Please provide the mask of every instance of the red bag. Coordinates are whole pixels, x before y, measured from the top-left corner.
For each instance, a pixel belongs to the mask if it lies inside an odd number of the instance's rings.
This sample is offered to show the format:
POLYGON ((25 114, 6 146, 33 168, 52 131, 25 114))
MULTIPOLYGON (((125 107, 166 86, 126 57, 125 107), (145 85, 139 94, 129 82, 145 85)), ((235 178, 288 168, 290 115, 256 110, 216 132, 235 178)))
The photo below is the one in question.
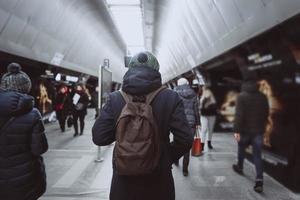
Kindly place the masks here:
POLYGON ((64 104, 57 104, 55 109, 56 111, 60 111, 63 110, 64 106, 64 104))
POLYGON ((199 130, 200 129, 196 128, 196 131, 194 139, 192 148, 192 152, 191 155, 195 157, 198 157, 202 155, 202 149, 201 140, 199 132, 199 130))

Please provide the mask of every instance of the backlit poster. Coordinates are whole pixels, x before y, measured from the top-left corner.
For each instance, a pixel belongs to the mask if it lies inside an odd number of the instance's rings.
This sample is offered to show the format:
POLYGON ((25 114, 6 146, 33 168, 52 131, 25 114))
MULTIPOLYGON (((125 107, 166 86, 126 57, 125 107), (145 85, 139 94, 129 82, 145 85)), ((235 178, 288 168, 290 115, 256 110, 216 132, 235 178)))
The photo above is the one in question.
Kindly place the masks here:
POLYGON ((235 90, 228 90, 226 93, 222 102, 219 109, 219 114, 222 119, 221 123, 220 121, 220 126, 224 129, 231 129, 232 131, 234 124, 235 114, 237 95, 238 97, 239 92, 235 90))
POLYGON ((37 108, 38 108, 42 115, 44 115, 53 111, 53 106, 55 94, 55 89, 52 85, 50 81, 46 79, 41 79, 37 81, 34 91, 34 94, 37 108))

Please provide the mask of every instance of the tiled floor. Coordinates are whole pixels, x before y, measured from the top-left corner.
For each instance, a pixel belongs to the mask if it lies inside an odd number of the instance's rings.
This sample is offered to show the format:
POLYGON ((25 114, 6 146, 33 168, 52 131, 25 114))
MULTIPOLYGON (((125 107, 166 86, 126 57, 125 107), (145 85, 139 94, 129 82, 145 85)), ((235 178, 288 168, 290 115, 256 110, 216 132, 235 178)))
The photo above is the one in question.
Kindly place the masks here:
MULTIPOLYGON (((97 151, 97 147, 93 145, 91 138, 91 128, 94 122, 92 110, 87 117, 86 122, 86 129, 84 135, 79 137, 73 138, 73 129, 69 129, 64 133, 61 134, 57 124, 53 124, 47 125, 47 136, 49 141, 50 147, 49 151, 44 155, 47 171, 48 187, 47 191, 41 200, 103 200, 108 199, 112 170, 111 165, 111 159, 113 146, 108 146, 101 149, 104 161, 99 163, 95 162, 97 151)), ((215 134, 213 144, 215 149, 211 151, 205 151, 202 157, 192 157, 189 169, 190 173, 188 177, 184 177, 181 172, 181 162, 178 167, 174 167, 173 171, 176 187, 176 200, 211 200, 215 199, 232 200, 257 200, 264 199, 277 200, 300 199, 300 197, 292 193, 265 174, 265 190, 263 194, 256 194, 253 190, 254 169, 250 163, 246 163, 245 170, 245 176, 236 175, 231 169, 231 165, 235 160, 236 145, 231 134, 222 133, 224 134, 215 134)))

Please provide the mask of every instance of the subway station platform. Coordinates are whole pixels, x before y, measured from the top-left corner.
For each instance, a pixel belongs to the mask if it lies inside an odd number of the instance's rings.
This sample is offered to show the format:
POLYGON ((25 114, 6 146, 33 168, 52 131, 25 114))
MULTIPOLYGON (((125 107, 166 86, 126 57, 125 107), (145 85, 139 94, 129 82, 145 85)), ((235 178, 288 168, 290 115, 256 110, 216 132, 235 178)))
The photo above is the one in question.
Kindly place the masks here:
MULTIPOLYGON (((90 110, 86 120, 86 126, 84 134, 75 138, 73 136, 74 130, 70 127, 66 132, 61 133, 57 123, 47 124, 46 129, 49 146, 49 150, 44 156, 46 166, 48 186, 46 193, 39 200, 108 200, 112 170, 111 161, 113 145, 102 148, 102 157, 104 161, 99 163, 95 162, 97 151, 97 147, 92 143, 91 128, 95 120, 93 110, 90 110)), ((209 151, 206 148, 202 157, 192 157, 189 169, 189 176, 185 178, 182 174, 182 161, 178 167, 174 166, 173 169, 176 191, 176 200, 216 200, 220 199, 227 200, 261 200, 265 199, 280 200, 287 200, 300 199, 300 194, 294 194, 265 173, 264 193, 258 194, 253 191, 254 173, 254 166, 249 162, 245 162, 245 176, 239 176, 232 171, 231 166, 235 161, 236 157, 236 145, 231 133, 216 133, 213 140, 214 150, 209 151)))
MULTIPOLYGON (((0 79, 6 73, 9 80, 4 89, 8 89, 11 85, 24 82, 12 81, 20 69, 29 76, 31 88, 30 94, 34 97, 35 105, 46 121, 53 109, 63 110, 67 104, 65 92, 69 91, 69 95, 74 105, 78 102, 76 87, 79 83, 91 98, 93 106, 98 105, 102 106, 109 93, 120 89, 125 76, 130 67, 147 66, 159 71, 162 83, 172 90, 177 86, 179 78, 185 78, 201 99, 201 109, 205 101, 204 88, 209 87, 213 106, 218 110, 216 128, 223 132, 215 134, 213 140, 214 150, 206 149, 201 157, 191 157, 188 178, 182 175, 182 164, 173 167, 177 200, 241 200, 264 200, 300 200, 300 29, 300 0, 187 0, 183 1, 159 0, 57 0, 48 1, 27 0, 0 0, 0 79), (276 180, 265 173, 264 194, 258 194, 253 191, 255 172, 252 162, 245 162, 245 176, 240 176, 233 172, 232 164, 236 162, 237 145, 231 133, 224 132, 233 125, 238 96, 246 79, 257 82, 259 89, 268 99, 269 107, 268 122, 266 126, 264 147, 267 151, 265 170, 271 171, 276 180), (17 63, 10 70, 6 68, 12 63, 17 63), (145 55, 144 51, 151 52, 153 56, 145 55), (62 100, 59 93, 64 93, 62 100), (299 193, 292 192, 288 188, 299 193)), ((62 134, 58 122, 46 124, 46 132, 49 143, 49 151, 43 155, 45 161, 47 174, 47 191, 39 200, 108 200, 112 171, 112 157, 113 145, 100 148, 103 162, 95 162, 99 148, 92 143, 91 129, 94 123, 94 110, 90 109, 87 118, 84 135, 73 138, 74 128, 69 128, 62 134)), ((142 81, 150 81, 148 74, 142 74, 142 81)), ((5 200, 0 194, 0 200, 5 200)))

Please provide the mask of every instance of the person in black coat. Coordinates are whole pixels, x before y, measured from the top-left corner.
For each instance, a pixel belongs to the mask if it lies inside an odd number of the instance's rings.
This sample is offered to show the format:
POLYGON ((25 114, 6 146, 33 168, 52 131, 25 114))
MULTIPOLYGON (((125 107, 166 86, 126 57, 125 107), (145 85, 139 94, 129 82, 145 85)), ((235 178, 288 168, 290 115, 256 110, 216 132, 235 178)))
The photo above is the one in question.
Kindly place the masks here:
POLYGON ((92 105, 95 109, 95 120, 99 115, 99 86, 97 86, 91 96, 91 101, 92 105))
POLYGON ((208 149, 213 149, 212 142, 213 132, 216 119, 217 111, 217 105, 215 97, 213 93, 209 87, 205 86, 204 86, 202 91, 202 95, 200 99, 200 111, 201 115, 200 119, 201 123, 201 138, 202 144, 201 142, 202 149, 203 151, 207 138, 207 143, 208 149))
POLYGON ((267 121, 269 113, 269 108, 268 101, 265 95, 259 92, 257 84, 255 81, 246 81, 242 86, 242 93, 238 96, 237 101, 235 117, 234 128, 235 133, 234 136, 238 142, 238 163, 233 165, 233 170, 240 174, 243 174, 243 163, 245 155, 245 150, 247 146, 251 144, 253 148, 253 159, 256 169, 256 182, 254 188, 256 192, 263 192, 263 174, 262 157, 261 153, 263 145, 263 135, 265 131, 267 121))
MULTIPOLYGON (((185 114, 190 127, 193 133, 194 136, 196 132, 196 130, 200 124, 200 114, 197 95, 194 91, 190 86, 188 80, 185 78, 180 78, 177 82, 177 87, 173 90, 178 93, 183 102, 185 114)), ((190 154, 189 152, 184 155, 183 160, 183 175, 186 176, 188 175, 188 167, 190 158, 190 154)), ((174 164, 178 165, 178 162, 174 164)))
POLYGON ((66 119, 69 113, 70 109, 70 105, 71 103, 69 95, 67 86, 63 85, 59 88, 56 98, 55 105, 55 109, 58 121, 62 132, 65 132, 65 129, 66 119))
POLYGON ((73 97, 72 111, 73 117, 73 123, 75 131, 74 136, 75 138, 78 134, 78 118, 80 122, 80 135, 82 135, 84 130, 85 122, 85 117, 87 114, 87 109, 89 102, 89 98, 85 90, 85 88, 83 84, 78 84, 75 88, 75 89, 73 97), (74 102, 74 98, 75 100, 77 95, 79 100, 76 102, 74 102))
POLYGON ((44 130, 41 114, 37 109, 33 108, 34 102, 33 97, 25 94, 30 92, 31 82, 29 78, 21 69, 20 65, 14 63, 8 66, 8 73, 3 76, 1 81, 0 98, 0 198, 4 200, 36 200, 46 191, 46 178, 45 167, 41 155, 47 151, 48 145, 44 130))
MULTIPOLYGON (((152 103, 153 113, 162 137, 162 146, 160 162, 156 170, 150 174, 138 176, 122 176, 117 173, 115 164, 113 161, 113 176, 111 185, 110 196, 110 200, 175 200, 175 193, 174 182, 171 169, 172 164, 190 150, 193 140, 193 135, 186 118, 182 101, 177 93, 168 89, 164 89, 156 96, 152 103), (175 139, 170 143, 169 137, 171 131, 175 139)), ((122 90, 130 95, 139 96, 144 96, 156 90, 161 87, 161 75, 159 72, 159 65, 155 57, 150 52, 143 52, 133 57, 130 62, 130 67, 123 79, 123 85, 122 90)), ((92 129, 93 137, 93 141, 96 145, 103 146, 113 143, 116 139, 115 132, 116 123, 125 102, 119 91, 110 94, 107 102, 101 112, 92 129)))

